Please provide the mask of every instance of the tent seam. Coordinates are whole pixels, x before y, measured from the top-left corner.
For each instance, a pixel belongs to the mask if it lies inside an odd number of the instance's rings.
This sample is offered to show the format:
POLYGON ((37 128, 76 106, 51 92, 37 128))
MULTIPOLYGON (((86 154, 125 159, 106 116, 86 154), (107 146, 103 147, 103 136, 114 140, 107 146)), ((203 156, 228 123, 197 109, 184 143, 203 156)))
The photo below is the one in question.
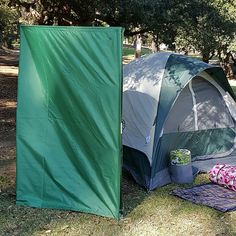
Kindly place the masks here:
POLYGON ((192 107, 194 114, 194 121, 195 131, 199 130, 198 129, 198 120, 197 107, 196 107, 197 105, 196 100, 195 93, 192 86, 192 80, 190 80, 188 86, 189 84, 189 89, 191 93, 192 97, 193 109, 192 107))

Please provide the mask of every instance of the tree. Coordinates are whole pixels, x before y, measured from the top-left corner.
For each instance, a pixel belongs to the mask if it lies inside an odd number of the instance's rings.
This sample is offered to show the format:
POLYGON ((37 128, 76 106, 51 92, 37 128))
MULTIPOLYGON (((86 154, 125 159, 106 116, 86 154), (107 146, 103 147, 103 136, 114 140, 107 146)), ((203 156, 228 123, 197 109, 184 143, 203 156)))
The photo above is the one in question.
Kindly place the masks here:
POLYGON ((126 28, 127 32, 132 28, 134 28, 139 25, 140 18, 139 13, 140 10, 137 5, 138 1, 136 0, 130 0, 132 1, 124 0, 120 1, 116 0, 89 0, 85 1, 81 0, 73 0, 69 1, 63 0, 10 0, 10 5, 16 7, 21 15, 21 21, 27 23, 53 25, 51 24, 64 25, 81 25, 85 26, 92 25, 105 25, 107 24, 111 26, 122 26, 126 28))
POLYGON ((1 1, 0 4, 0 46, 3 45, 10 48, 12 46, 12 42, 16 39, 17 35, 17 29, 18 15, 15 9, 8 7, 8 1, 1 1))
POLYGON ((168 1, 164 0, 160 0, 158 1, 153 1, 153 15, 151 19, 147 19, 146 23, 149 29, 150 29, 157 47, 162 43, 164 43, 169 46, 170 50, 175 50, 175 40, 177 33, 177 29, 182 26, 183 26, 185 18, 184 17, 184 13, 185 15, 187 4, 186 6, 186 1, 176 0, 168 1))
POLYGON ((181 46, 186 47, 191 47, 202 53, 203 61, 207 62, 215 55, 220 56, 228 47, 231 41, 233 40, 236 29, 236 6, 233 1, 213 0, 203 0, 201 1, 191 1, 188 8, 188 15, 186 18, 186 25, 183 25, 183 27, 179 27, 176 39, 176 43, 181 46))
POLYGON ((235 39, 236 25, 236 2, 229 0, 206 0, 196 1, 196 0, 190 2, 186 17, 186 25, 183 25, 183 27, 179 27, 177 32, 176 43, 179 47, 192 48, 200 52, 204 61, 207 62, 214 56, 218 57, 221 65, 225 71, 226 75, 230 79, 234 78, 231 63, 230 63, 233 58, 231 51, 230 46, 235 39))
POLYGON ((235 36, 236 26, 236 2, 233 0, 135 0, 73 0, 69 1, 63 0, 10 0, 9 6, 15 7, 21 15, 20 21, 26 23, 32 24, 65 25, 85 25, 102 26, 106 25, 115 26, 122 26, 125 30, 125 36, 130 36, 147 34, 152 35, 157 47, 162 43, 167 44, 171 50, 176 50, 176 46, 183 48, 187 51, 191 48, 201 53, 204 61, 208 62, 214 55, 218 56, 222 63, 227 63, 232 56, 229 56, 229 48, 235 36))

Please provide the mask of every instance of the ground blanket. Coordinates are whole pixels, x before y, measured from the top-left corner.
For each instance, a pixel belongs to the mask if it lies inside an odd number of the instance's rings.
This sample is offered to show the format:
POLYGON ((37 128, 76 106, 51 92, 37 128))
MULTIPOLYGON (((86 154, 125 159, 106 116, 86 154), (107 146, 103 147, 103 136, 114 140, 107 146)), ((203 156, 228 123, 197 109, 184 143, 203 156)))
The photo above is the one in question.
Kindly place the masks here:
POLYGON ((210 184, 206 184, 195 186, 191 188, 186 189, 182 189, 172 190, 171 194, 192 202, 198 204, 202 204, 216 209, 223 212, 232 211, 236 210, 236 192, 215 184, 209 183, 210 184))

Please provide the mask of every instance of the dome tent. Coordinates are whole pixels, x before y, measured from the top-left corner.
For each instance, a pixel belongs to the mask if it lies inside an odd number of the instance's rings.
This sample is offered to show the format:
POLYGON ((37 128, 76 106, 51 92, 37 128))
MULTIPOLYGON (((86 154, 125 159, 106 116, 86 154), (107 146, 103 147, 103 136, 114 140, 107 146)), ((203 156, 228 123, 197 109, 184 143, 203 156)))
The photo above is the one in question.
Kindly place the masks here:
POLYGON ((150 190, 157 188, 171 182, 168 169, 169 161, 169 152, 174 149, 181 148, 186 148, 191 151, 193 160, 206 160, 210 158, 217 158, 232 155, 236 146, 235 124, 236 116, 235 96, 221 68, 207 64, 199 60, 189 57, 172 53, 156 53, 139 59, 132 62, 124 67, 123 90, 123 137, 124 169, 128 170, 139 184, 150 190))

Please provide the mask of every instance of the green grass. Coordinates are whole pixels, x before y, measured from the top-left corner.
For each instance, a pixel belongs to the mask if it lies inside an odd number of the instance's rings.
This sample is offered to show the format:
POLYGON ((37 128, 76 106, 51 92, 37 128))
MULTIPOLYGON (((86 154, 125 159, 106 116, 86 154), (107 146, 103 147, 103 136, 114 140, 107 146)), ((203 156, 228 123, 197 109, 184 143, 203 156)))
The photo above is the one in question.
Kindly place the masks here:
MULTIPOLYGON (((124 205, 124 217, 120 221, 98 216, 76 212, 45 209, 40 209, 18 206, 15 205, 15 197, 14 193, 15 189, 13 173, 15 162, 7 160, 5 161, 0 161, 0 235, 5 236, 21 235, 25 236, 30 235, 84 235, 106 236, 115 235, 139 236, 148 235, 172 235, 211 236, 225 236, 236 235, 236 212, 225 213, 221 213, 215 210, 201 205, 197 205, 173 196, 169 194, 171 190, 181 187, 186 187, 191 185, 182 185, 171 184, 158 189, 149 193, 135 183, 128 175, 124 174, 122 182, 122 194, 124 205)), ((208 180, 208 175, 198 175, 194 184, 206 183, 208 180)), ((236 85, 233 88, 236 94, 236 85)))
MULTIPOLYGON (((186 187, 192 185, 185 185, 181 186, 173 184, 160 188, 152 192, 148 193, 134 182, 130 177, 125 174, 122 183, 122 189, 124 205, 124 218, 119 221, 103 217, 76 212, 45 209, 39 209, 19 206, 15 206, 14 186, 9 186, 9 180, 5 177, 1 179, 2 190, 0 194, 0 235, 97 235, 102 235, 106 236, 113 235, 204 235, 236 235, 236 213, 220 213, 213 209, 207 207, 194 204, 180 199, 169 194, 171 190, 181 187, 186 187), (4 180, 8 188, 4 190, 4 180)), ((199 175, 195 181, 195 184, 203 183, 208 181, 207 175, 199 175)))
POLYGON ((233 91, 235 94, 236 96, 236 86, 231 86, 233 90, 233 91))
MULTIPOLYGON (((132 55, 132 57, 135 53, 135 49, 131 47, 124 47, 123 50, 123 56, 128 56, 132 55)), ((141 54, 143 55, 148 54, 152 53, 150 52, 152 51, 146 48, 142 48, 141 54)))
MULTIPOLYGON (((132 47, 124 47, 123 50, 123 63, 126 64, 133 60, 134 58, 135 53, 135 49, 132 47)), ((146 48, 142 48, 141 55, 144 55, 152 53, 150 52, 152 51, 146 48)))
MULTIPOLYGON (((128 62, 134 59, 135 49, 132 47, 123 47, 123 58, 127 60, 127 62, 128 62)), ((147 55, 151 53, 151 50, 146 48, 142 48, 141 56, 142 55, 147 55)), ((202 60, 202 56, 201 55, 193 54, 189 54, 189 56, 195 58, 199 60, 202 60)), ((218 60, 218 57, 214 57, 210 60, 218 60)))

